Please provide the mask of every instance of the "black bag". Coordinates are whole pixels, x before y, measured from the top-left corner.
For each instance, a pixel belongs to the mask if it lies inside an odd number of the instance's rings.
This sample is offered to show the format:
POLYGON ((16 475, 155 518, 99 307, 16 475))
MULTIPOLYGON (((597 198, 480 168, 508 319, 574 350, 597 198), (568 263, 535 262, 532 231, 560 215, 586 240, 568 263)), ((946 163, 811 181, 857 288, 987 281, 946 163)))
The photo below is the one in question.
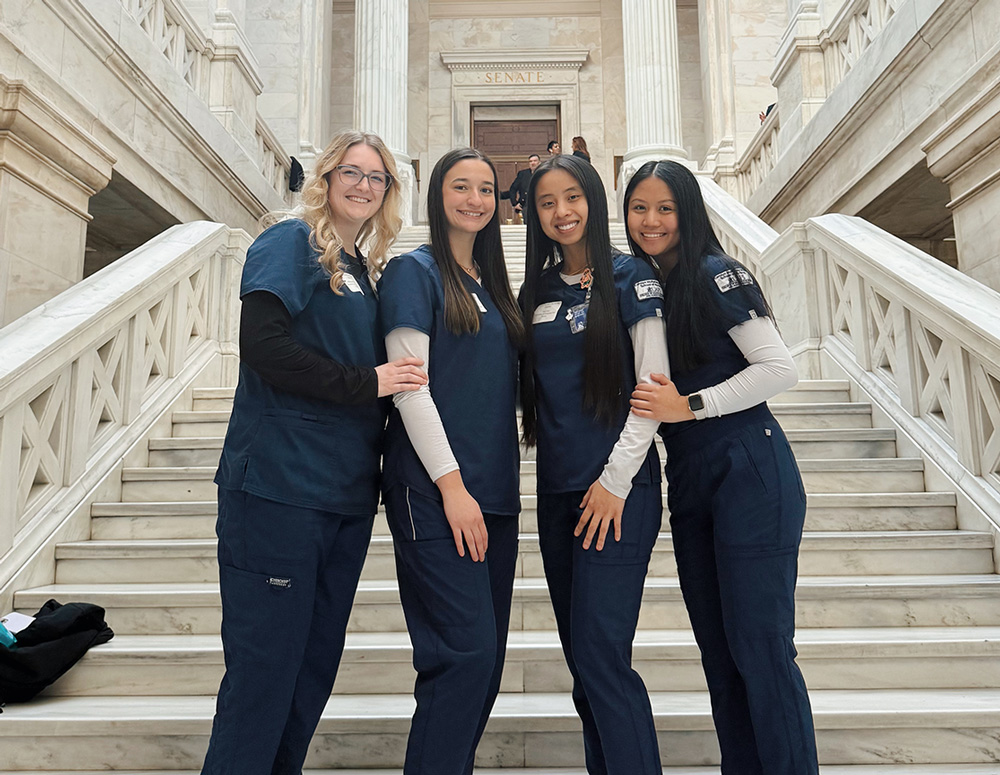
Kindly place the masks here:
POLYGON ((16 634, 17 646, 11 650, 0 645, 0 702, 24 702, 31 699, 65 673, 93 646, 108 642, 115 635, 104 620, 105 611, 101 606, 85 603, 62 604, 49 599, 35 615, 35 621, 16 634))

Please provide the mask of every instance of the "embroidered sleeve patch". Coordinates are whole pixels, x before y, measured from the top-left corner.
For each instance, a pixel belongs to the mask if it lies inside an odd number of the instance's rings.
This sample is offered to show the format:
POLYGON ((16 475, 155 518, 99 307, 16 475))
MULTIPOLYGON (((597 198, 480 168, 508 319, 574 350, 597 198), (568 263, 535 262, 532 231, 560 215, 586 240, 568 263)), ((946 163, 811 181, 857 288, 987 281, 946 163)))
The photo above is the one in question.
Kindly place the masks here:
POLYGON ((716 275, 714 280, 721 292, 726 292, 734 288, 742 286, 754 286, 754 281, 752 275, 742 267, 737 267, 732 269, 726 270, 716 275))
POLYGON ((641 301, 656 298, 663 299, 663 290, 658 280, 652 279, 639 281, 633 285, 638 299, 641 301))

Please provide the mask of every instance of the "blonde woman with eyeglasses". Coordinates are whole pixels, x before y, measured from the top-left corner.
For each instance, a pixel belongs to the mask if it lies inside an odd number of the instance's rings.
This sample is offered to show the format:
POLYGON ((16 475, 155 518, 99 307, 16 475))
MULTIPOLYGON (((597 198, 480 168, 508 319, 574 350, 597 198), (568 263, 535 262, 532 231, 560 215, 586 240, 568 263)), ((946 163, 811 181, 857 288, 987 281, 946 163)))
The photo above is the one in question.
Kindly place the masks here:
POLYGON ((385 417, 379 398, 426 384, 421 360, 407 357, 385 364, 384 344, 377 332, 377 302, 373 286, 400 228, 400 196, 393 157, 377 135, 352 131, 339 134, 320 157, 303 193, 304 216, 279 222, 262 233, 248 250, 242 278, 239 382, 216 481, 219 486, 218 551, 223 612, 222 637, 226 665, 203 774, 297 775, 334 681, 343 647, 346 627, 369 541, 378 500, 379 465, 385 417))

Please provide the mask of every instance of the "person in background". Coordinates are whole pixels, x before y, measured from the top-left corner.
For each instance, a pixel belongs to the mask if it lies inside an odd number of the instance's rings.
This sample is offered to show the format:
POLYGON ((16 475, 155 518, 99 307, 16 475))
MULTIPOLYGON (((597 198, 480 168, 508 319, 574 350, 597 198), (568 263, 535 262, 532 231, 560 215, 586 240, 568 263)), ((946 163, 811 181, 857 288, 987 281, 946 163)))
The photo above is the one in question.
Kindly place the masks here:
POLYGON ((551 140, 547 146, 547 151, 550 158, 561 154, 561 146, 558 140, 551 140))
POLYGON ((528 167, 524 169, 519 170, 507 193, 502 191, 501 198, 509 199, 515 212, 521 214, 526 194, 531 177, 540 162, 540 157, 536 154, 531 154, 528 158, 528 167))
POLYGON ((591 159, 585 139, 581 136, 572 137, 571 145, 572 149, 572 155, 584 159, 589 162, 591 159))

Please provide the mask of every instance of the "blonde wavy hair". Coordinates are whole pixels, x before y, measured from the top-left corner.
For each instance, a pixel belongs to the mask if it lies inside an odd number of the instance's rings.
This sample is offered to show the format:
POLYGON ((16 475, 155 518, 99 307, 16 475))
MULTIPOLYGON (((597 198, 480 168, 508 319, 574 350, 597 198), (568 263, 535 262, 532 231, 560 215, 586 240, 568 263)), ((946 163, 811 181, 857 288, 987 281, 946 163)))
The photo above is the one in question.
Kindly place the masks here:
POLYGON ((391 180, 379 210, 364 223, 358 235, 358 247, 365 246, 368 271, 372 281, 377 279, 389 257, 389 251, 402 226, 400 211, 402 199, 394 157, 380 137, 374 133, 349 130, 337 134, 318 159, 314 170, 307 179, 302 191, 303 219, 311 227, 310 240, 320 253, 319 263, 331 273, 330 286, 337 295, 342 293, 344 268, 339 260, 344 241, 336 231, 329 202, 329 175, 341 163, 349 148, 362 142, 376 150, 391 180))

